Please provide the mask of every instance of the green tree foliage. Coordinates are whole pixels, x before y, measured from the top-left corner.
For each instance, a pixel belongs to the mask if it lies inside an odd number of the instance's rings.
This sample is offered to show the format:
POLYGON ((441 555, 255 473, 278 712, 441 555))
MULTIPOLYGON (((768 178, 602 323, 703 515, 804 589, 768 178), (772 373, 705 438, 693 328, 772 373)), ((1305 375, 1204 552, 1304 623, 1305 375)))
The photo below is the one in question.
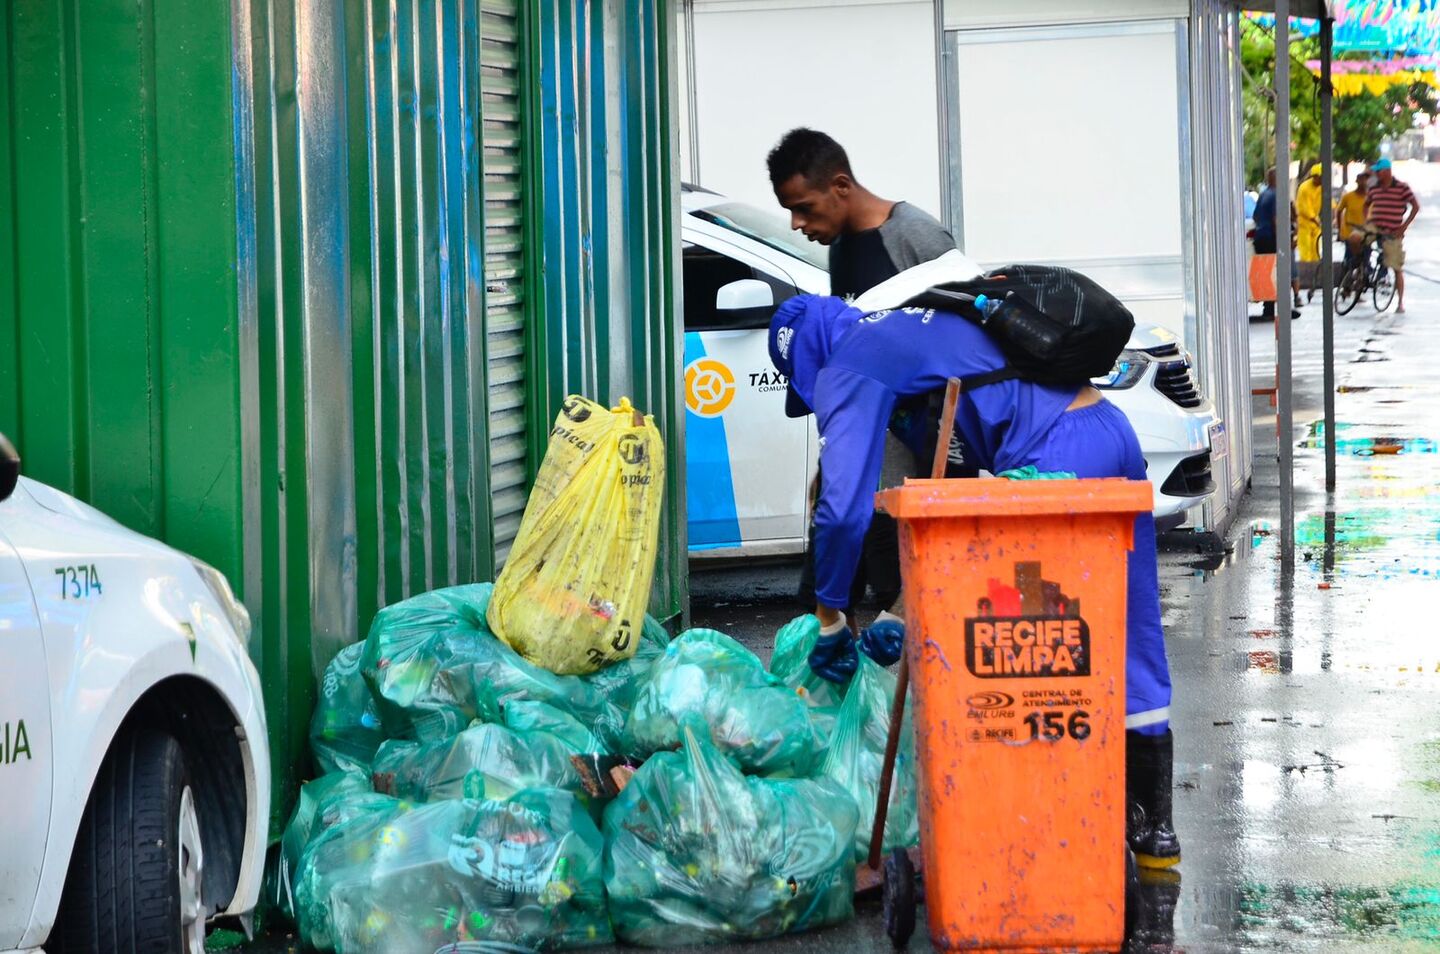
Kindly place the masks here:
MULTIPOLYGON (((1242 109, 1244 123, 1246 183, 1252 185, 1263 180, 1265 169, 1274 162, 1274 96, 1275 40, 1272 32, 1249 20, 1242 20, 1241 59, 1247 78, 1244 85, 1242 109)), ((1319 153, 1320 137, 1319 82, 1304 66, 1305 60, 1319 57, 1319 41, 1314 38, 1296 38, 1290 42, 1290 82, 1291 158, 1303 162, 1319 153)))
POLYGON ((1433 119, 1440 110, 1434 88, 1424 83, 1415 83, 1408 86, 1393 85, 1381 95, 1366 92, 1336 99, 1334 121, 1335 158, 1337 162, 1370 162, 1379 157, 1381 141, 1398 136, 1412 128, 1416 115, 1424 115, 1433 119))
POLYGON ((1337 101, 1334 117, 1334 156, 1337 162, 1343 163, 1372 161, 1378 157, 1381 140, 1398 131, 1394 108, 1388 101, 1388 96, 1377 96, 1367 91, 1354 96, 1346 97, 1343 103, 1337 101))
MULTIPOLYGON (((1440 112, 1435 88, 1423 83, 1389 87, 1382 96, 1367 92, 1352 96, 1334 97, 1334 159, 1339 163, 1372 161, 1378 158, 1381 142, 1411 129, 1418 114, 1435 118, 1440 112)), ((1275 38, 1271 31, 1247 20, 1242 21, 1241 57, 1246 74, 1242 100, 1246 183, 1252 186, 1262 181, 1265 169, 1274 162, 1274 94, 1272 88, 1275 57, 1275 38)), ((1318 160, 1320 149, 1319 81, 1303 64, 1320 56, 1317 38, 1296 38, 1290 43, 1291 69, 1291 156, 1304 169, 1318 160)))

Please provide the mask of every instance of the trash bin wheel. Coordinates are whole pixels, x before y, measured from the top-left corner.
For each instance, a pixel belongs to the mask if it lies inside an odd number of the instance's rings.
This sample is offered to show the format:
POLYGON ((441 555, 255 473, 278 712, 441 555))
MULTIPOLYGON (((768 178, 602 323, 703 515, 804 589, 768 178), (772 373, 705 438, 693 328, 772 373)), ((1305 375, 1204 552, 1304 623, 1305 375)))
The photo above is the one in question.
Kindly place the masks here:
POLYGON ((896 848, 884 861, 883 911, 886 930, 894 948, 898 950, 906 948, 915 928, 917 908, 916 883, 916 873, 908 854, 904 849, 896 848))

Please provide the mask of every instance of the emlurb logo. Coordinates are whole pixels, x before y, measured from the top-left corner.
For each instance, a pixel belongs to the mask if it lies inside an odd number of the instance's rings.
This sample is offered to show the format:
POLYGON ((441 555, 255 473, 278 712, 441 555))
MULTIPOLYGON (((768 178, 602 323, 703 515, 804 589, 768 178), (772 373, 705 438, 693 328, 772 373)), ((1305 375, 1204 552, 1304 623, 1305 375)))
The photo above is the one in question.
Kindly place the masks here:
POLYGON ((777 348, 781 357, 788 360, 791 344, 794 334, 794 329, 789 326, 785 326, 778 329, 776 340, 777 348))
POLYGON ((1007 693, 995 691, 988 691, 971 694, 966 701, 968 706, 974 709, 985 710, 1005 709, 1013 706, 1015 702, 1014 697, 1007 693))
POLYGON ((685 370, 686 402, 688 410, 702 417, 714 417, 719 415, 732 403, 735 393, 735 378, 730 368, 723 363, 712 358, 699 358, 689 364, 685 370))

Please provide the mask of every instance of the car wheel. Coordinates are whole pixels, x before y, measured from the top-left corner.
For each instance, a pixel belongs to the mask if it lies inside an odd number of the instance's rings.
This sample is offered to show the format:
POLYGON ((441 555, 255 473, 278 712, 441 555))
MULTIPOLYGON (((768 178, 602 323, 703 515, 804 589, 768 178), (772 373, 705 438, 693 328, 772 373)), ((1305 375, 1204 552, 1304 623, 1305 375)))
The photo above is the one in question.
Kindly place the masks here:
POLYGON ((97 778, 78 835, 57 918, 47 949, 60 954, 99 954, 116 951, 145 951, 157 954, 200 954, 204 949, 206 914, 202 900, 203 856, 198 813, 182 749, 174 737, 155 729, 123 733, 109 752, 97 778))

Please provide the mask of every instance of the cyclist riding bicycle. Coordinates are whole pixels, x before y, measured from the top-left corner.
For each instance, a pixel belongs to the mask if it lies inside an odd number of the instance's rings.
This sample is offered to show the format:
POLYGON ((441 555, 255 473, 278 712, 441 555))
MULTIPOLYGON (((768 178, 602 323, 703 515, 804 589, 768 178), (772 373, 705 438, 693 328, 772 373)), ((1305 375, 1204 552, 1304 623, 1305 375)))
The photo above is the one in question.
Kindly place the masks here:
POLYGON ((1378 229, 1372 223, 1366 223, 1354 233, 1354 242, 1348 241, 1353 236, 1347 236, 1346 261, 1336 288, 1335 308, 1337 314, 1348 314, 1367 291, 1371 291, 1376 311, 1381 312, 1388 309, 1395 296, 1398 282, 1389 254, 1393 236, 1378 229))
POLYGON ((1364 173, 1357 177, 1354 189, 1343 196, 1336 205, 1335 213, 1337 234, 1346 244, 1345 265, 1360 261, 1366 239, 1364 234, 1368 224, 1365 206, 1368 197, 1369 175, 1364 173))
POLYGON ((1380 245, 1377 263, 1379 267, 1385 267, 1384 242, 1391 237, 1367 222, 1356 233, 1355 253, 1351 254, 1351 243, 1347 241, 1346 265, 1358 266, 1364 270, 1367 281, 1373 277, 1372 258, 1369 254, 1373 246, 1380 245))

